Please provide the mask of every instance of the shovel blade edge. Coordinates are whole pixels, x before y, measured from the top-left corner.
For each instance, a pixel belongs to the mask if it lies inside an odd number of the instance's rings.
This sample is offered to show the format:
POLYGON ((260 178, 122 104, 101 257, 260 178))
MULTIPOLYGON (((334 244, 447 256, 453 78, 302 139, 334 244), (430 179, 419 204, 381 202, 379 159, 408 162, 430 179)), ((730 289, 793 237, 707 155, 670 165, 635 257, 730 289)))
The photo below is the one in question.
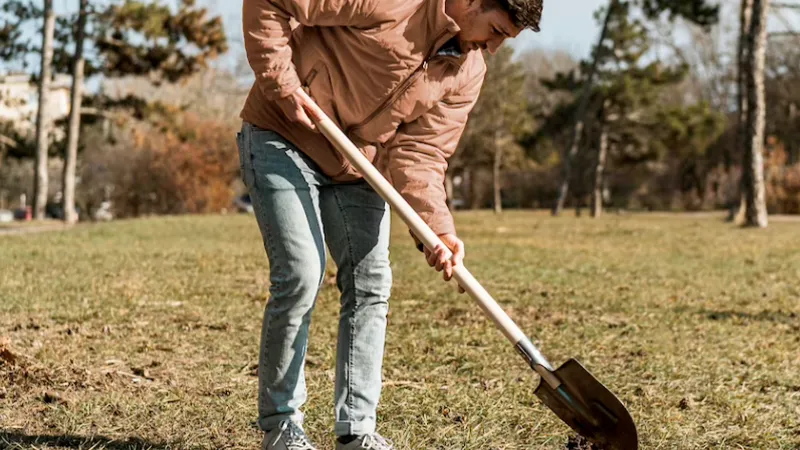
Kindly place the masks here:
POLYGON ((576 432, 606 450, 638 450, 638 438, 635 424, 630 414, 619 399, 576 360, 570 359, 553 372, 562 384, 558 389, 552 389, 543 379, 535 391, 536 396, 563 421, 576 432))

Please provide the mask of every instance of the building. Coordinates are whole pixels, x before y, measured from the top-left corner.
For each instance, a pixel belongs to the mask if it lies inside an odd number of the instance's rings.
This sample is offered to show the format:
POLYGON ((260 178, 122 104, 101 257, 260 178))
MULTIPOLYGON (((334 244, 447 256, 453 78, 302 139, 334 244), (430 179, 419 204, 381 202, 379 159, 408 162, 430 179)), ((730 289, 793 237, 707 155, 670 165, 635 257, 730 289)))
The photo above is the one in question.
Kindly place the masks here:
MULTIPOLYGON (((0 75, 0 121, 11 122, 20 133, 34 135, 36 127, 36 117, 38 109, 38 86, 30 81, 30 76, 26 74, 10 74, 8 75, 0 75)), ((48 108, 51 120, 61 120, 69 114, 70 104, 71 76, 58 73, 51 84, 49 103, 48 108)), ((53 130, 55 134, 63 134, 63 130, 53 130)), ((53 136, 57 138, 61 136, 53 136)))

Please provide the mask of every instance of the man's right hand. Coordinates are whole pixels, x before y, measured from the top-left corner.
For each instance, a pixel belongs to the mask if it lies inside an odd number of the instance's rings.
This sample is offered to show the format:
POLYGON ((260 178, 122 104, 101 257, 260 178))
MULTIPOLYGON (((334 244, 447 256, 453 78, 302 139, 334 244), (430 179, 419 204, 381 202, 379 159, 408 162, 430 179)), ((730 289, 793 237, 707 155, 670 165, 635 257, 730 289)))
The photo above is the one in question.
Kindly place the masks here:
POLYGON ((303 88, 299 88, 287 96, 276 100, 279 106, 285 115, 290 121, 301 124, 311 131, 316 131, 316 127, 314 123, 308 115, 304 106, 307 104, 304 97, 299 90, 303 88))

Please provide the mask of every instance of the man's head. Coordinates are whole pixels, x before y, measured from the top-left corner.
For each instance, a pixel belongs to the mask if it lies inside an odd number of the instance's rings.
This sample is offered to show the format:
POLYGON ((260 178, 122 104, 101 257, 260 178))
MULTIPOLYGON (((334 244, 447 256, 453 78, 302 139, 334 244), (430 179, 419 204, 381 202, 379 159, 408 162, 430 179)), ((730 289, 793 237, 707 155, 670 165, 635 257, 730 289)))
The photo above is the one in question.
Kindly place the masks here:
POLYGON ((543 0, 446 0, 446 12, 461 28, 458 38, 463 51, 482 49, 487 49, 493 54, 502 44, 505 39, 516 37, 523 29, 528 28, 538 32, 543 8, 543 0))

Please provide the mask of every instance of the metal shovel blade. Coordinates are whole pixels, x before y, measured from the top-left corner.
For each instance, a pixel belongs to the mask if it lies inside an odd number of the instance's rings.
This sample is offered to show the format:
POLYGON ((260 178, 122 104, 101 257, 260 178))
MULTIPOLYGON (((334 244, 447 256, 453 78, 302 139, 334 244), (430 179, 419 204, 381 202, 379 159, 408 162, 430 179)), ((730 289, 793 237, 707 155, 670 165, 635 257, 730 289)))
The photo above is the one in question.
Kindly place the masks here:
POLYGON ((634 421, 621 401, 590 373, 576 360, 570 359, 553 372, 562 384, 555 390, 542 379, 535 393, 553 412, 576 432, 601 448, 609 450, 638 450, 638 440, 636 427, 634 421))

